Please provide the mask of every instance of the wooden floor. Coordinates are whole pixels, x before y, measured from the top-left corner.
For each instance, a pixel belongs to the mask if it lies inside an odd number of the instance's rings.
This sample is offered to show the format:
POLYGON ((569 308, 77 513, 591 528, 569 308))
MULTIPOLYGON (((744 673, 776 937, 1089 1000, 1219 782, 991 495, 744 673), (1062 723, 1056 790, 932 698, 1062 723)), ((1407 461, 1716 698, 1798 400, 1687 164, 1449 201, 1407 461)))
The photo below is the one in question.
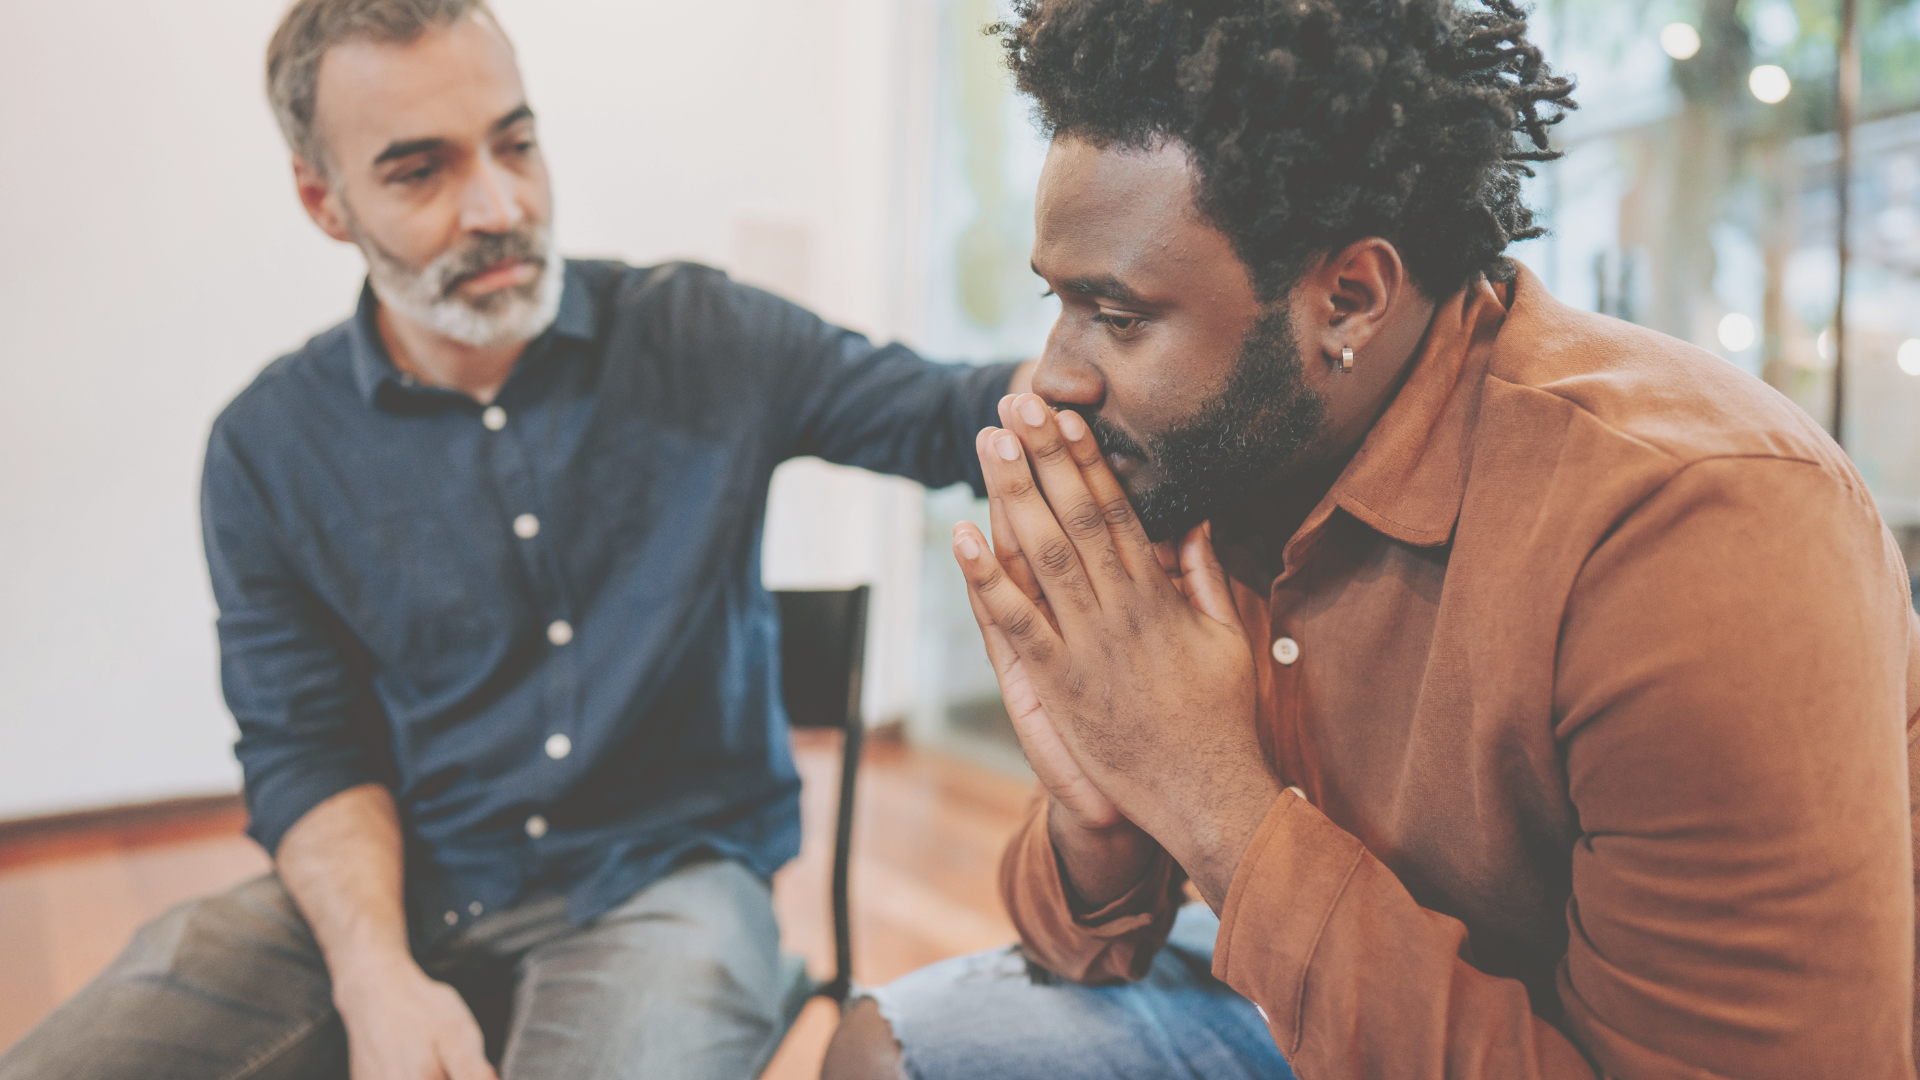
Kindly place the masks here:
MULTIPOLYGON (((137 926, 177 902, 226 887, 266 869, 266 858, 241 833, 243 814, 228 804, 185 805, 138 822, 83 825, 0 843, 0 1051, 11 1045, 39 1019, 109 963, 137 926)), ((852 881, 856 981, 876 984, 945 957, 1006 943, 1014 938, 997 896, 998 854, 1026 807, 1032 783, 882 738, 870 742, 861 773, 852 881)), ((827 896, 839 739, 833 732, 800 732, 795 746, 803 783, 803 854, 775 878, 775 905, 786 949, 805 956, 816 975, 829 973, 833 954, 827 896)), ((831 1004, 817 1000, 804 1012, 765 1075, 772 1080, 814 1078, 838 1016, 831 1004)))

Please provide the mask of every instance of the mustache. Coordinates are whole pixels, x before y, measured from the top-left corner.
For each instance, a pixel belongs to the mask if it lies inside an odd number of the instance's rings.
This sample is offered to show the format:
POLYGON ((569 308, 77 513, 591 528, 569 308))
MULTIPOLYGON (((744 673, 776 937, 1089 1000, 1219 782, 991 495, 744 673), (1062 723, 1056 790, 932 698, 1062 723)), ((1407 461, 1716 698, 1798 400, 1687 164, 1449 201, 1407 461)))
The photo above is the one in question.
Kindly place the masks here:
POLYGON ((1087 425, 1103 455, 1120 454, 1143 462, 1151 460, 1143 447, 1135 440, 1103 417, 1098 412, 1070 406, 1062 406, 1060 411, 1072 411, 1079 415, 1087 425))
POLYGON ((503 261, 546 262, 548 252, 544 238, 536 227, 530 224, 513 232, 479 235, 436 258, 430 269, 442 300, 450 299, 464 282, 483 273, 503 261))

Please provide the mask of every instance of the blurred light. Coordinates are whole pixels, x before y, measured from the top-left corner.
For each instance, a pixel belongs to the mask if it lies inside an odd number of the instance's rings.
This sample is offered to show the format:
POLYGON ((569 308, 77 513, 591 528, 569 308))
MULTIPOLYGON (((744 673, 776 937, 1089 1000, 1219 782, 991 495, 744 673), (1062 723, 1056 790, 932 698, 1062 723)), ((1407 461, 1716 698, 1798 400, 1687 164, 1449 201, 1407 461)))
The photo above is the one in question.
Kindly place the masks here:
POLYGON ((1672 59, 1685 60, 1697 54, 1702 44, 1698 31, 1691 25, 1681 22, 1675 22, 1665 26, 1660 33, 1660 41, 1663 49, 1672 59))
POLYGON ((1816 353, 1821 361, 1831 361, 1834 357, 1833 341, 1830 330, 1823 330, 1816 338, 1816 353))
POLYGON ((1748 79, 1751 92, 1760 101, 1767 104, 1775 104, 1783 100, 1789 95, 1791 88, 1791 81, 1785 70, 1776 65, 1761 65, 1753 68, 1748 79))
POLYGON ((1732 313, 1725 316, 1720 322, 1718 328, 1718 335, 1721 345, 1731 352, 1741 352, 1751 347, 1755 339, 1755 328, 1751 319, 1743 314, 1732 313))
POLYGON ((1920 338, 1906 340, 1899 348, 1896 355, 1898 365, 1903 372, 1913 376, 1920 376, 1920 338))
POLYGON ((1798 19, 1791 5, 1783 0, 1776 0, 1759 8, 1754 17, 1754 28, 1757 36, 1763 44, 1777 49, 1791 44, 1799 35, 1801 27, 1798 19))

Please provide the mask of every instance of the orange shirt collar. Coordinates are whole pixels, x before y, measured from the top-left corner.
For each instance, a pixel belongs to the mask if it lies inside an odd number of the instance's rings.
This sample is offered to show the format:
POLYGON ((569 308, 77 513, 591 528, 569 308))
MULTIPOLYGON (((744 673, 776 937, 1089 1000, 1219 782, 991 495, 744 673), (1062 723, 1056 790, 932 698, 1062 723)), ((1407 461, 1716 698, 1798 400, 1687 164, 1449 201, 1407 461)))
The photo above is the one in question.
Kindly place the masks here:
POLYGON ((1522 266, 1512 285, 1496 286, 1483 279, 1442 301, 1436 309, 1408 378, 1329 491, 1287 545, 1285 563, 1290 573, 1299 563, 1298 555, 1338 507, 1385 535, 1415 546, 1439 546, 1450 541, 1463 497, 1471 441, 1492 344, 1508 314, 1509 299, 1542 287, 1522 266))

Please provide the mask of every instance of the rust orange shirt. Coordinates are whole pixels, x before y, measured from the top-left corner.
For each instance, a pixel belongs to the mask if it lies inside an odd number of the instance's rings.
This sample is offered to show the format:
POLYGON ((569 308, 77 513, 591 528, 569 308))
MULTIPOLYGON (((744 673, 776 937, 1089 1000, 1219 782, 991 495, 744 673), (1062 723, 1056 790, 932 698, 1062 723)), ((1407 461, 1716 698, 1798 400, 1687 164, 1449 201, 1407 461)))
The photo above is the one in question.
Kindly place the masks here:
MULTIPOLYGON (((1242 860, 1222 909, 1215 974, 1263 1008, 1277 1043, 1303 1077, 1913 1077, 1915 891, 1908 748, 1920 699, 1920 638, 1899 553, 1851 463, 1796 406, 1719 358, 1650 331, 1559 305, 1525 269, 1506 295, 1484 282, 1441 304, 1408 380, 1318 508, 1285 547, 1283 569, 1265 592, 1235 584, 1258 673, 1258 716, 1271 768, 1307 794, 1277 799, 1242 860)), ((1074 916, 1038 809, 1002 864, 1005 899, 1027 947, 1042 964, 1082 981, 1139 976, 1163 940, 1179 897, 1180 872, 1166 861, 1107 910, 1074 916)))

